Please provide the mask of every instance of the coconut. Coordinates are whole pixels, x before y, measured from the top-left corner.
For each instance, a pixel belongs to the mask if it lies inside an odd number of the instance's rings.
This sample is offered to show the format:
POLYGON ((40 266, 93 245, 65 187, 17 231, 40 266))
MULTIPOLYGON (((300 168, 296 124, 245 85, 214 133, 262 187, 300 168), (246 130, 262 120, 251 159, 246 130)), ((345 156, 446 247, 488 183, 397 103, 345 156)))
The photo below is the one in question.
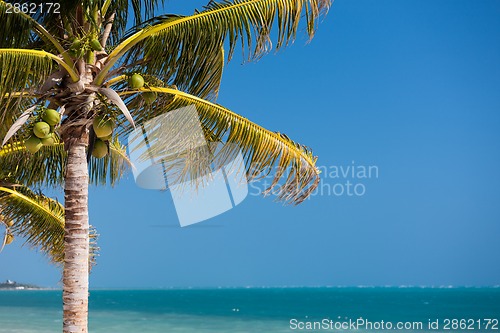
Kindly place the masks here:
POLYGON ((144 85, 144 81, 143 77, 139 74, 134 74, 129 78, 128 82, 129 86, 133 89, 139 89, 143 87, 144 85))
POLYGON ((33 128, 33 133, 39 138, 46 138, 50 135, 51 131, 51 128, 49 124, 45 122, 36 122, 33 128))
POLYGON ((34 136, 32 136, 26 140, 25 141, 25 146, 29 152, 33 153, 33 154, 37 152, 42 146, 43 145, 41 141, 38 137, 34 136))
POLYGON ((112 120, 106 117, 106 118, 102 116, 98 116, 94 118, 93 124, 93 128, 95 133, 98 138, 101 138, 106 137, 112 134, 113 128, 113 124, 112 120))
POLYGON ((101 51, 102 49, 102 47, 98 39, 95 38, 90 41, 90 46, 92 50, 97 51, 101 51))
POLYGON ((104 141, 97 139, 94 143, 92 154, 95 157, 100 159, 101 158, 102 158, 108 154, 108 147, 104 141))
POLYGON ((5 244, 8 245, 12 243, 14 239, 14 236, 13 235, 9 233, 9 235, 8 233, 5 237, 5 244))
POLYGON ((61 119, 60 115, 56 110, 52 109, 46 109, 43 114, 42 119, 47 123, 52 126, 53 126, 59 123, 61 119))
POLYGON ((50 135, 49 137, 42 139, 41 140, 42 144, 45 146, 53 146, 56 142, 54 135, 50 135))
POLYGON ((109 135, 104 137, 99 138, 103 141, 110 141, 112 138, 112 134, 109 135))
POLYGON ((80 40, 77 38, 75 38, 72 42, 71 46, 70 48, 74 50, 80 49, 82 45, 80 40))
POLYGON ((5 223, 7 226, 8 227, 12 227, 14 224, 15 223, 11 220, 7 220, 9 221, 5 221, 5 223))
POLYGON ((156 100, 157 96, 156 92, 146 92, 141 94, 146 103, 151 104, 156 100))
POLYGON ((85 49, 83 48, 81 48, 77 50, 76 53, 78 58, 82 58, 85 54, 85 49))

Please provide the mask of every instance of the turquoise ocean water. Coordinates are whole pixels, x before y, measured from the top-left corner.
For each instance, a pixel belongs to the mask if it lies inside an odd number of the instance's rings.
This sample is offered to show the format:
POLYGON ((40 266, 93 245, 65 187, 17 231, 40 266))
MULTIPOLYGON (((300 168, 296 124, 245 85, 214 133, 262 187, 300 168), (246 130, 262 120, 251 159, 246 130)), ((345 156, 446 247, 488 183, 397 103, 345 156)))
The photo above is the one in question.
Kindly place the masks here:
MULTIPOLYGON (((253 332, 369 331, 418 332, 500 332, 498 321, 500 317, 500 288, 298 288, 264 288, 260 289, 128 290, 96 290, 91 292, 90 303, 90 332, 198 332, 202 333, 253 332)), ((61 331, 61 291, 0 291, 0 333, 44 333, 61 331)))

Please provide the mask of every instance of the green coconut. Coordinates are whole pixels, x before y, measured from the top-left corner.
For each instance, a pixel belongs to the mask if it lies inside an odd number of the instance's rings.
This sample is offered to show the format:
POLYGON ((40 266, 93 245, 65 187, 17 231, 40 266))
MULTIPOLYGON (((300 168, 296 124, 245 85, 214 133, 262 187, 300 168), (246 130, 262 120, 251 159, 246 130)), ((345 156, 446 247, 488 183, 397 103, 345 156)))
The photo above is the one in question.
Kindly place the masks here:
POLYGON ((80 40, 77 38, 75 38, 72 42, 71 47, 70 45, 70 49, 76 50, 80 49, 82 45, 81 40, 80 40))
POLYGON ((102 49, 102 47, 98 39, 95 38, 90 41, 90 46, 92 50, 97 51, 101 51, 102 49))
POLYGON ((146 92, 142 94, 143 99, 147 102, 145 103, 151 104, 156 100, 157 96, 156 92, 146 92))
POLYGON ((25 146, 29 152, 33 153, 33 154, 37 152, 42 146, 43 145, 41 140, 37 137, 36 136, 32 136, 26 140, 25 141, 25 146))
POLYGON ((82 58, 85 54, 85 49, 83 48, 81 48, 77 50, 76 53, 78 58, 82 58))
POLYGON ((54 135, 50 135, 49 137, 41 139, 42 144, 45 146, 53 146, 56 142, 54 135))
POLYGON ((92 156, 93 156, 99 159, 105 157, 108 153, 108 147, 104 141, 97 139, 94 143, 92 154, 92 156))
POLYGON ((98 116, 94 118, 93 124, 93 128, 95 133, 98 138, 103 138, 108 136, 112 134, 113 128, 113 121, 110 119, 106 117, 106 118, 102 116, 98 116))
POLYGON ((7 234, 5 238, 5 245, 8 245, 12 243, 14 239, 14 236, 11 234, 7 234))
POLYGON ((104 137, 99 138, 103 141, 110 141, 112 138, 112 134, 109 135, 104 137))
POLYGON ((143 87, 144 85, 144 81, 143 77, 139 74, 134 74, 129 78, 128 82, 129 86, 133 89, 139 89, 143 87))
POLYGON ((60 114, 55 110, 53 109, 46 109, 43 114, 42 119, 47 123, 52 126, 54 126, 60 122, 61 118, 60 114))
POLYGON ((51 128, 49 124, 45 122, 41 121, 43 122, 36 122, 33 128, 33 133, 39 138, 46 138, 50 135, 51 131, 51 128))

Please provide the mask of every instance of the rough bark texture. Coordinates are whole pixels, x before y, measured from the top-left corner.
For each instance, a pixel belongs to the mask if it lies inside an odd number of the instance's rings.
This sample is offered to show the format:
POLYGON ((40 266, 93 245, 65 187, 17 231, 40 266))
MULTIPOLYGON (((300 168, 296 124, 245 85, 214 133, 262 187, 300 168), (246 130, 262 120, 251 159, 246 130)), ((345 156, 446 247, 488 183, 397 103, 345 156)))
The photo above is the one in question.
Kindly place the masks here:
POLYGON ((89 232, 88 209, 88 170, 86 158, 86 141, 84 135, 73 139, 68 148, 68 156, 65 179, 65 237, 64 241, 65 251, 63 278, 63 333, 88 333, 88 293, 89 261, 89 232))

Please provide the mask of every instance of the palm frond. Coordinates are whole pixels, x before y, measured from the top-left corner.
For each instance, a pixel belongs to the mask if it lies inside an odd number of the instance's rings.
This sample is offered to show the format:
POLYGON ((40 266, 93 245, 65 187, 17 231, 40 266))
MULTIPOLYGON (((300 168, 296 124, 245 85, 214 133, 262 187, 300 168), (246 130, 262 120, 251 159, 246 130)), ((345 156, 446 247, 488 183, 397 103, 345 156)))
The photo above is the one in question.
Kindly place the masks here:
POLYGON ((102 72, 95 79, 95 84, 102 84, 109 70, 125 55, 125 64, 140 63, 145 73, 157 76, 167 83, 176 85, 183 91, 205 98, 211 94, 207 92, 207 85, 211 90, 212 94, 220 84, 220 78, 212 73, 220 68, 220 48, 226 41, 229 45, 228 60, 231 58, 239 41, 248 54, 248 59, 254 59, 271 50, 272 30, 276 28, 276 48, 278 49, 291 43, 296 37, 301 17, 305 17, 305 26, 310 39, 314 36, 318 17, 329 9, 332 0, 235 0, 219 2, 211 1, 204 11, 185 17, 168 16, 151 26, 146 27, 129 36, 113 49, 102 72), (206 83, 200 86, 197 82, 202 81, 206 83))
POLYGON ((35 154, 31 154, 25 147, 23 142, 14 142, 3 146, 0 150, 0 170, 2 170, 2 174, 7 174, 21 183, 27 186, 47 186, 54 187, 63 184, 64 168, 66 154, 62 144, 58 144, 53 146, 44 146, 35 154))
MULTIPOLYGON (((43 146, 37 153, 33 154, 27 151, 22 142, 15 142, 6 145, 0 149, 0 170, 17 181, 27 186, 46 186, 55 187, 63 184, 67 154, 62 143, 55 144, 54 146, 43 146), (22 164, 18 162, 23 160, 22 164)), ((89 167, 89 176, 90 184, 101 185, 105 184, 116 185, 131 164, 126 154, 126 149, 116 140, 110 144, 110 154, 104 158, 100 159, 92 158, 89 167)))
POLYGON ((133 17, 133 23, 135 26, 139 26, 155 16, 156 9, 163 5, 165 1, 163 0, 117 0, 109 1, 111 0, 101 1, 100 8, 105 20, 111 16, 114 12, 114 18, 113 29, 111 32, 111 44, 116 44, 121 39, 125 32, 127 23, 131 14, 133 17))
MULTIPOLYGON (((205 130, 210 133, 212 141, 218 141, 234 145, 240 148, 246 163, 247 176, 250 181, 263 177, 274 171, 272 183, 265 193, 273 192, 284 202, 297 204, 303 201, 312 193, 319 183, 319 171, 315 166, 316 158, 310 149, 294 142, 285 135, 269 131, 241 116, 221 106, 172 88, 160 88, 150 87, 148 91, 152 91, 169 96, 176 96, 173 101, 161 107, 161 101, 148 109, 144 108, 139 112, 135 112, 137 124, 142 124, 164 113, 194 104, 198 113, 200 122, 205 130), (278 184, 280 191, 275 191, 278 184)), ((132 128, 126 128, 124 134, 129 133, 132 128)), ((132 105, 134 97, 127 100, 132 105)), ((196 170, 197 173, 204 173, 204 170, 196 170)))
MULTIPOLYGON (((64 258, 64 207, 59 202, 40 193, 33 192, 29 188, 17 184, 13 184, 5 181, 0 181, 0 209, 3 221, 11 221, 13 224, 9 228, 9 232, 16 236, 24 238, 26 244, 41 251, 48 257, 51 262, 62 265, 64 258)), ((91 226, 89 231, 90 235, 90 252, 89 265, 94 266, 98 254, 97 239, 98 235, 95 229, 91 226)))
POLYGON ((64 256, 64 207, 58 202, 41 194, 37 194, 26 188, 18 185, 14 188, 0 187, 0 206, 2 210, 2 214, 6 220, 14 221, 14 225, 9 229, 13 234, 21 237, 25 237, 25 242, 33 247, 38 248, 48 256, 52 262, 58 263, 62 263, 64 256))
POLYGON ((41 51, 14 49, 0 49, 0 106, 3 110, 0 121, 4 121, 5 119, 13 116, 15 108, 11 108, 12 102, 18 101, 16 93, 33 93, 44 81, 47 76, 51 73, 54 68, 54 62, 49 58, 45 56, 45 52, 41 51))
POLYGON ((16 94, 33 93, 39 88, 54 69, 54 61, 61 65, 70 75, 74 81, 78 81, 79 77, 73 69, 60 58, 50 53, 44 51, 23 49, 0 49, 0 106, 3 110, 0 117, 1 122, 10 120, 14 115, 16 108, 11 108, 12 103, 14 98, 18 98, 16 94))
POLYGON ((138 24, 151 18, 155 16, 155 9, 164 4, 165 0, 130 0, 132 7, 134 15, 135 24, 138 24))

